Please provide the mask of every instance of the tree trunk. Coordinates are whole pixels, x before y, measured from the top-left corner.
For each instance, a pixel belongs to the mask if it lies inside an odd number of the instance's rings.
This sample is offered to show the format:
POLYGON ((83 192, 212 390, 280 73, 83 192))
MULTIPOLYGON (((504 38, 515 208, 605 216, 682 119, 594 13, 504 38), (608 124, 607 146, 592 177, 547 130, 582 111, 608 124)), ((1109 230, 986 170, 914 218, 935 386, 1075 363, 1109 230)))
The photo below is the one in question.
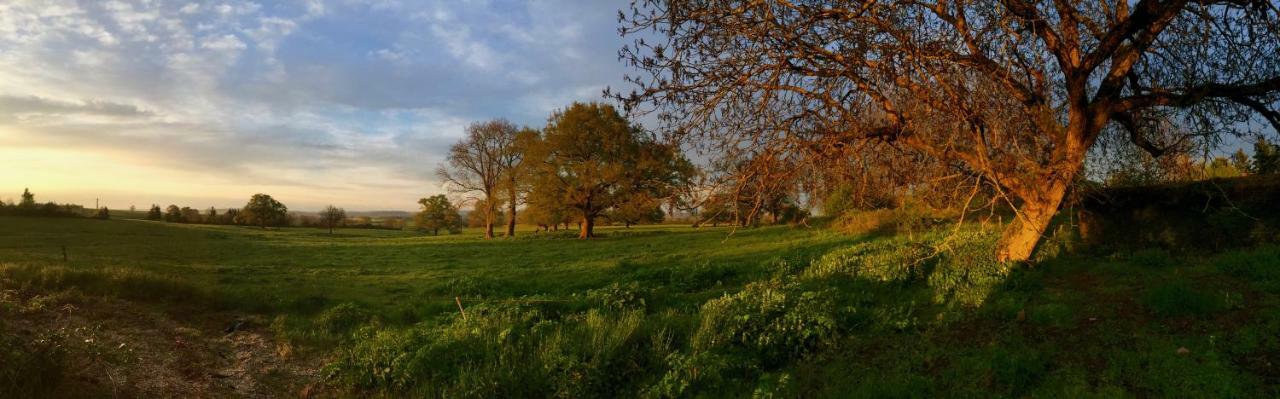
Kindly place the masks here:
POLYGON ((580 222, 580 230, 579 239, 586 239, 594 237, 593 231, 594 223, 594 217, 588 216, 584 216, 582 222, 580 222))
POLYGON ((1021 195, 1022 203, 1018 210, 1019 215, 1015 216, 1015 220, 1004 230, 997 246, 997 261, 1024 261, 1029 260, 1042 235, 1056 213, 1075 174, 1070 172, 1071 177, 1064 178, 1060 176, 1056 176, 1043 181, 1040 186, 1044 190, 1032 195, 1021 195))
POLYGON ((517 221, 516 216, 516 207, 514 204, 514 197, 512 200, 512 205, 509 206, 509 218, 507 226, 507 237, 514 237, 516 228, 517 221))

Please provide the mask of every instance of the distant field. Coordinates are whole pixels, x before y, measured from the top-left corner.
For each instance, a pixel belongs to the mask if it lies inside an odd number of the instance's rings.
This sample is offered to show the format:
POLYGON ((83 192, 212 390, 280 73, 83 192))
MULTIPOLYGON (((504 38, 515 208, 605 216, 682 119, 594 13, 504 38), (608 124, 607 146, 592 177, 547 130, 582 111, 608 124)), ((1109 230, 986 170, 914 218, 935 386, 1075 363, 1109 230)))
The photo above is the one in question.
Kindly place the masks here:
MULTIPOLYGON (((481 240, 478 230, 434 237, 406 231, 341 229, 331 236, 321 229, 187 225, 131 220, 0 218, 0 360, 20 365, 0 372, 0 384, 24 387, 17 392, 43 396, 51 386, 88 384, 84 391, 64 387, 57 395, 73 392, 168 395, 196 391, 209 396, 310 396, 544 397, 1277 397, 1280 385, 1280 248, 1269 246, 1210 255, 1172 255, 1160 250, 1047 256, 1033 267, 1012 268, 989 260, 992 233, 972 226, 890 235, 846 235, 823 228, 696 229, 675 225, 601 228, 602 238, 586 242, 571 239, 572 233, 520 233, 516 239, 481 240), (123 391, 111 372, 65 379, 57 370, 135 370, 143 364, 163 365, 132 378, 145 380, 178 369, 171 386, 123 391), (50 348, 32 342, 66 342, 50 348)), ((1048 253, 1070 245, 1051 240, 1048 253)))
POLYGON ((587 242, 571 239, 567 233, 550 240, 524 226, 515 240, 483 240, 479 229, 470 229, 460 234, 433 236, 414 232, 370 229, 337 229, 333 235, 322 229, 304 228, 260 229, 251 227, 174 224, 133 220, 98 221, 70 219, 6 218, 0 221, 0 259, 38 265, 62 265, 62 247, 67 247, 70 268, 133 268, 186 279, 215 291, 229 305, 251 310, 306 314, 349 300, 368 307, 396 322, 414 322, 457 307, 453 296, 499 298, 535 295, 553 299, 618 282, 620 263, 646 270, 678 269, 703 263, 736 264, 741 274, 755 270, 762 257, 784 256, 793 251, 821 251, 852 240, 819 231, 798 234, 785 228, 744 231, 729 237, 727 228, 694 229, 686 226, 637 226, 630 228, 601 228, 602 238, 587 242))

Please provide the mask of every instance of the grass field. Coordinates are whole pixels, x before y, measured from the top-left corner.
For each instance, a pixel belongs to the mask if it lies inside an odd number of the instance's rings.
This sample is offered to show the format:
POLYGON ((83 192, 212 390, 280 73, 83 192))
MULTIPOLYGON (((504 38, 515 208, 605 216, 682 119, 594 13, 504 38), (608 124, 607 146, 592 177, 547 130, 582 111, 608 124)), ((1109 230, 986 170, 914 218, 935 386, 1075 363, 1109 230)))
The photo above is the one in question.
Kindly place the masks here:
MULTIPOLYGON (((137 364, 114 359, 111 351, 69 342, 80 331, 42 334, 39 328, 68 327, 58 305, 73 304, 79 309, 120 306, 112 315, 159 314, 137 334, 188 329, 185 342, 225 340, 223 326, 234 320, 250 320, 244 329, 271 343, 261 367, 222 378, 221 371, 196 369, 174 378, 210 380, 243 378, 266 395, 506 397, 1277 397, 1280 383, 1280 249, 1269 246, 1220 254, 1173 256, 1158 250, 1106 255, 1070 254, 1015 269, 987 257, 992 233, 969 227, 895 236, 846 236, 823 228, 697 229, 677 225, 602 229, 602 239, 584 242, 565 234, 520 233, 516 239, 480 240, 476 232, 440 237, 385 230, 260 229, 230 226, 178 225, 132 220, 0 218, 1 327, 21 325, 27 332, 0 331, 0 355, 23 366, 0 371, 0 388, 30 394, 77 395, 53 388, 69 379, 57 370, 84 363, 100 369, 137 364)), ((125 339, 107 330, 122 324, 94 313, 98 340, 125 339)), ((193 355, 193 364, 225 365, 217 356, 193 355)), ((234 332, 220 345, 235 349, 246 345, 234 332)), ((244 395, 240 385, 210 394, 244 395)))

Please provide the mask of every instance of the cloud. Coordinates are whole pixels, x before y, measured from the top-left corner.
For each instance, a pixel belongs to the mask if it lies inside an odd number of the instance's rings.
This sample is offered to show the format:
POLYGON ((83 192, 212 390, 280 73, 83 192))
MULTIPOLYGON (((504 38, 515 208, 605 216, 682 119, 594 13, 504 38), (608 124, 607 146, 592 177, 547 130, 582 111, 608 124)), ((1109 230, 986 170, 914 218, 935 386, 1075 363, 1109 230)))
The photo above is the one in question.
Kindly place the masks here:
MULTIPOLYGON (((112 160, 96 169, 109 176, 39 175, 48 180, 88 186, 109 184, 112 172, 145 180, 149 174, 157 180, 156 186, 188 191, 156 194, 186 198, 239 198, 242 190, 288 190, 302 209, 337 201, 351 209, 412 209, 417 198, 441 191, 431 172, 468 122, 500 117, 536 127, 544 125, 549 112, 572 101, 599 100, 602 87, 620 83, 623 72, 616 60, 615 4, 567 0, 422 2, 379 0, 208 1, 120 0, 93 2, 50 0, 37 2, 0 2, 0 146, 33 154, 58 153, 84 160, 112 160), (190 192, 190 182, 199 182, 202 193, 190 192)), ((19 177, 0 176, 0 185, 13 185, 37 175, 33 172, 19 177)), ((95 191, 127 191, 129 187, 97 187, 95 191)))

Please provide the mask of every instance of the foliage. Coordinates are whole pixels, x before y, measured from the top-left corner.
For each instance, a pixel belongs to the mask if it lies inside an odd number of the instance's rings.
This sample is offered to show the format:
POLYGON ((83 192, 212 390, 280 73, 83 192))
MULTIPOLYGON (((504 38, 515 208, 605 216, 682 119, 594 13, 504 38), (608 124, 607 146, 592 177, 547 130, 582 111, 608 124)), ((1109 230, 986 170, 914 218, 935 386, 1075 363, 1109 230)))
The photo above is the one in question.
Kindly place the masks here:
POLYGON ((454 233, 458 232, 461 226, 461 217, 458 212, 456 207, 450 203, 446 196, 442 194, 427 198, 423 198, 418 201, 422 208, 419 213, 415 215, 415 224, 417 229, 425 231, 430 231, 437 236, 442 228, 450 233, 454 233))
POLYGON ((332 205, 329 205, 320 211, 320 220, 330 231, 331 234, 334 227, 342 224, 346 219, 346 213, 344 209, 336 207, 332 205))
POLYGON ((585 223, 579 238, 593 237, 595 219, 611 209, 631 200, 637 201, 632 206, 642 213, 646 206, 640 198, 663 198, 676 178, 676 155, 672 148, 659 144, 610 105, 595 103, 576 103, 563 110, 554 113, 538 141, 532 143, 524 157, 530 164, 534 180, 531 197, 538 198, 542 205, 561 204, 575 213, 585 223))
POLYGON ((288 210, 286 206, 273 198, 269 195, 259 193, 252 196, 245 206, 241 208, 238 217, 246 224, 264 227, 281 225, 287 222, 288 210))

